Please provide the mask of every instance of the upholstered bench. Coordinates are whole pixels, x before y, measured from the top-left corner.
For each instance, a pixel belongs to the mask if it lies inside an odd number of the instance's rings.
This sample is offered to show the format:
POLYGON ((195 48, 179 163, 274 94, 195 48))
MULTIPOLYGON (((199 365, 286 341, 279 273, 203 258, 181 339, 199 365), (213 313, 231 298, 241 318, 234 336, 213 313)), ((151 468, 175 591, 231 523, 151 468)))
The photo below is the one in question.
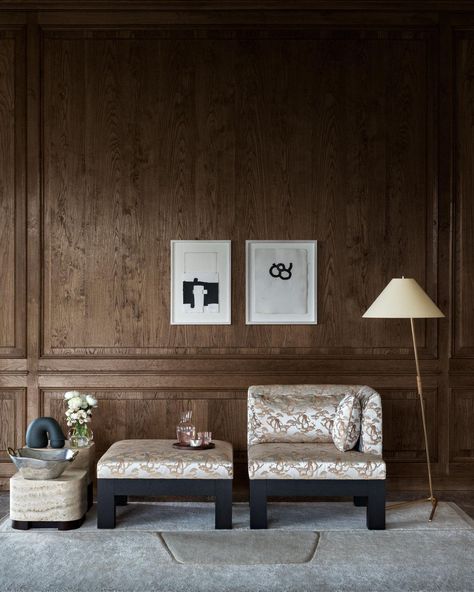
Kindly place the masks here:
POLYGON ((385 489, 386 467, 382 457, 382 411, 380 395, 369 386, 345 385, 269 385, 250 387, 248 394, 248 467, 250 482, 250 516, 251 528, 267 528, 267 496, 352 496, 355 505, 367 506, 367 528, 372 529, 385 529, 385 489), (347 418, 349 426, 355 404, 360 430, 349 433, 351 445, 346 448, 347 435, 335 418, 341 409, 342 400, 353 401, 347 418), (335 444, 334 437, 341 447, 341 435, 344 439, 342 452, 335 444))
POLYGON ((172 447, 173 440, 157 439, 121 440, 112 445, 97 463, 98 493, 97 526, 102 529, 115 527, 117 505, 125 505, 129 495, 148 496, 175 495, 180 496, 211 496, 215 498, 215 528, 220 529, 232 529, 232 494, 233 460, 232 444, 226 442, 214 440, 215 448, 206 450, 182 450, 172 447))

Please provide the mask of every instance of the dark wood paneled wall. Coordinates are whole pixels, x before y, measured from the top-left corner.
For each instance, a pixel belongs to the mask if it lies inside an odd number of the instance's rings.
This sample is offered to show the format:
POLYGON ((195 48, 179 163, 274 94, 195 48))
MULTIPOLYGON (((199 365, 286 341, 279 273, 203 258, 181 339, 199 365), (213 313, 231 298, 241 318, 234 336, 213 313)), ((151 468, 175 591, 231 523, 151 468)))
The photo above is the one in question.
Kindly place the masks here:
MULTIPOLYGON (((172 437, 180 409, 193 408, 199 426, 233 442, 238 460, 246 460, 246 388, 257 383, 366 383, 381 391, 383 399, 385 451, 392 488, 424 487, 423 446, 408 322, 361 319, 361 314, 392 276, 414 276, 447 313, 447 319, 417 323, 426 393, 430 439, 437 487, 474 489, 474 308, 474 174, 474 15, 442 12, 249 11, 150 11, 5 11, 0 12, 0 446, 22 444, 27 423, 41 413, 63 418, 63 391, 74 388, 95 392, 100 401, 93 425, 100 453, 117 438, 172 437), (318 239, 318 326, 245 326, 245 239, 318 239), (169 243, 170 239, 232 239, 232 326, 169 326, 169 243)), ((0 486, 6 487, 13 467, 0 455, 0 486)))

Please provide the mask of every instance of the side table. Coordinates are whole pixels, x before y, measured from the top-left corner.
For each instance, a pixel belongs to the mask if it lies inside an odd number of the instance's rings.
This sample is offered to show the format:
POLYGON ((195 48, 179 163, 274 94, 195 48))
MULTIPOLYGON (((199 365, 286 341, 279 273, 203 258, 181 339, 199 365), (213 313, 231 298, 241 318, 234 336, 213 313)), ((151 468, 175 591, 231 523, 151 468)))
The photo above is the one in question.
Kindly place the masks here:
POLYGON ((59 478, 50 480, 26 480, 17 472, 10 480, 10 518, 12 522, 12 528, 26 530, 32 527, 46 527, 67 530, 77 528, 83 523, 86 513, 93 504, 93 485, 92 481, 95 471, 95 446, 93 442, 86 447, 76 448, 71 446, 67 440, 64 447, 79 451, 75 459, 59 478))
POLYGON ((31 480, 25 479, 17 472, 10 480, 10 518, 14 529, 26 530, 32 527, 41 527, 58 528, 58 530, 67 530, 78 528, 84 520, 87 509, 87 470, 67 469, 59 478, 48 480, 31 480))

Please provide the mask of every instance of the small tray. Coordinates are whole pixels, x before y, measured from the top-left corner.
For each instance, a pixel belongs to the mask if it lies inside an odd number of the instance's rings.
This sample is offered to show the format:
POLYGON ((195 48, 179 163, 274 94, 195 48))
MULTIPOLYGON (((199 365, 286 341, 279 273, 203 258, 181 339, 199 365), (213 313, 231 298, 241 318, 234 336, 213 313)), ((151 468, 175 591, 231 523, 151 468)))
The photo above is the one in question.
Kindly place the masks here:
POLYGON ((181 444, 178 442, 176 442, 171 445, 175 448, 182 450, 204 450, 211 449, 215 448, 215 443, 212 442, 206 445, 202 445, 197 447, 192 447, 188 444, 181 444))

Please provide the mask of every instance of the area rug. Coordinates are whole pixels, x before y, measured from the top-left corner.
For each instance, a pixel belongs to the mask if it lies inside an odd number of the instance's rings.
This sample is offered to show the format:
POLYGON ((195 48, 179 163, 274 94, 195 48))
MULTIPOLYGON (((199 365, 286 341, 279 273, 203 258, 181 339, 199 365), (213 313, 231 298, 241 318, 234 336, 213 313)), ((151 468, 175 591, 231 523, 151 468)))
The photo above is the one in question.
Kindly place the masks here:
POLYGON ((161 534, 162 539, 174 559, 180 563, 196 565, 222 565, 295 564, 306 563, 310 561, 314 555, 319 538, 319 533, 304 531, 245 531, 166 532, 161 534))
MULTIPOLYGON (((214 530, 214 507, 213 503, 185 502, 164 502, 148 503, 131 503, 126 506, 117 508, 117 530, 174 531, 193 531, 214 530)), ((268 504, 268 524, 270 529, 323 531, 346 530, 366 530, 366 508, 356 507, 350 502, 320 502, 314 503, 298 502, 294 503, 278 502, 268 504)), ((386 511, 386 530, 416 530, 469 529, 474 527, 474 521, 455 504, 450 502, 441 502, 438 507, 435 520, 428 523, 429 505, 413 505, 386 511)), ((233 506, 233 530, 249 529, 249 504, 236 502, 233 506)), ((97 531, 96 505, 94 504, 80 530, 82 532, 87 530, 97 531)), ((7 516, 0 521, 0 532, 14 532, 7 516)))
MULTIPOLYGON (((270 504, 270 530, 248 531, 248 507, 236 505, 233 530, 222 533, 212 530, 213 504, 132 504, 119 510, 120 519, 116 530, 96 530, 93 511, 85 525, 76 531, 62 532, 50 530, 13 531, 4 520, 0 534, 0 591, 5 592, 160 592, 336 592, 352 591, 377 592, 474 592, 474 531, 472 520, 453 504, 441 504, 434 523, 427 523, 426 507, 415 506, 387 513, 389 528, 384 531, 367 531, 364 525, 364 513, 350 504, 327 503, 323 509, 320 504, 270 504), (253 553, 259 553, 258 563, 248 564, 228 563, 239 545, 249 545, 243 535, 262 537, 251 542, 253 553), (290 549, 299 536, 310 535, 315 537, 320 537, 313 553, 306 546, 304 563, 292 563, 295 557, 301 560, 303 554, 290 549), (342 521, 350 510, 356 514, 356 528, 350 527, 350 519, 344 531, 342 521), (275 551, 275 536, 279 537, 280 551, 288 554, 277 557, 275 551), (194 528, 200 524, 206 524, 204 529, 194 528), (186 548, 186 530, 190 538, 186 548), (292 528, 288 525, 293 520, 297 522, 292 528), (283 547, 287 536, 288 548, 283 547), (171 528, 160 528, 167 523, 171 528)), ((243 558, 249 562, 249 553, 243 558)))

